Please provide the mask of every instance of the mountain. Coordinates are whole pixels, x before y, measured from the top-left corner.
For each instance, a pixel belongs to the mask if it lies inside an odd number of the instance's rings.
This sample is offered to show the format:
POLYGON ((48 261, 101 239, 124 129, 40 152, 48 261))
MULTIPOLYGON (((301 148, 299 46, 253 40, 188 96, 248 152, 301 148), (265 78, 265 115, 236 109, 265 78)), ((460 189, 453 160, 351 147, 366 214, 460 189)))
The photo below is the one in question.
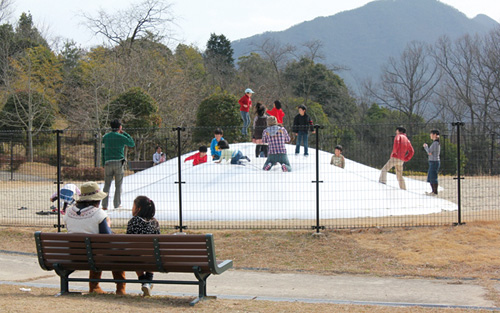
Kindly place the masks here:
POLYGON ((453 39, 465 34, 485 33, 498 26, 497 22, 485 15, 479 15, 472 19, 451 6, 442 3, 436 0, 377 0, 369 3, 357 9, 341 12, 332 16, 320 17, 301 23, 283 31, 275 32, 268 32, 232 42, 235 59, 256 50, 260 43, 269 39, 284 44, 291 44, 299 48, 305 42, 316 40, 322 41, 323 46, 321 52, 325 58, 322 63, 348 68, 337 73, 353 88, 365 79, 370 77, 377 81, 380 74, 380 69, 390 56, 398 57, 408 43, 415 40, 427 42, 433 44, 441 35, 446 35, 453 39))

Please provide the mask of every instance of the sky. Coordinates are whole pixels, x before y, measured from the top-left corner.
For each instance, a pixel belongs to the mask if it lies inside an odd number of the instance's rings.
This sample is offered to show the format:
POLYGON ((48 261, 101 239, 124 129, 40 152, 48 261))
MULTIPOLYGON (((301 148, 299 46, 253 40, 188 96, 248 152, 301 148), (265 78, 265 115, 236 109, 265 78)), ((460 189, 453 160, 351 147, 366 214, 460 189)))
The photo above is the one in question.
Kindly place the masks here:
MULTIPOLYGON (((363 0, 351 0, 347 1, 333 0, 255 0, 251 1, 231 0, 170 0, 173 15, 175 19, 175 24, 170 32, 174 39, 170 42, 174 47, 178 43, 191 44, 203 50, 209 38, 211 33, 223 34, 231 41, 248 37, 268 31, 280 31, 305 21, 311 20, 319 16, 329 16, 344 11, 355 9, 362 6, 371 1, 363 0)), ((11 23, 16 22, 22 12, 31 12, 35 25, 49 38, 49 42, 54 42, 56 38, 73 40, 85 48, 102 43, 102 39, 94 36, 83 24, 82 13, 94 15, 101 9, 110 12, 127 9, 143 0, 17 0, 13 0, 11 23)), ((486 14, 500 23, 500 0, 442 0, 441 2, 451 5, 471 18, 479 14, 486 14)))

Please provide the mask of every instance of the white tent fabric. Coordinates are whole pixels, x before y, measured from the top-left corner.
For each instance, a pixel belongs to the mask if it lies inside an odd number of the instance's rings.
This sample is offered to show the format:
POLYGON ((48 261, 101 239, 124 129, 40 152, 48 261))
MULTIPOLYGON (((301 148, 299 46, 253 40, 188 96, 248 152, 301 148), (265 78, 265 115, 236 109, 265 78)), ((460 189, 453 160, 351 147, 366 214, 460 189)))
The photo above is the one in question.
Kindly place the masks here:
MULTIPOLYGON (((251 158, 251 163, 244 162, 247 166, 213 163, 209 154, 209 162, 193 167, 191 162, 182 163, 182 208, 184 220, 199 221, 218 221, 300 219, 316 219, 316 172, 315 168, 316 150, 309 147, 309 157, 294 154, 295 146, 287 145, 288 155, 292 168, 291 172, 284 173, 279 165, 274 167, 268 172, 262 170, 265 158, 254 158, 255 145, 251 143, 231 144, 231 150, 238 149, 251 158)), ((446 200, 425 195, 425 191, 430 191, 429 184, 421 181, 405 178, 407 190, 400 190, 394 174, 388 174, 387 186, 377 181, 381 171, 347 159, 345 169, 330 165, 331 153, 319 151, 320 192, 319 197, 321 218, 351 218, 430 214, 458 209, 456 204, 446 200)), ((156 218, 160 220, 179 220, 178 160, 175 158, 151 168, 123 178, 122 209, 108 211, 112 218, 130 218, 133 201, 136 196, 143 195, 150 197, 156 204, 156 218)), ((110 190, 110 200, 114 196, 114 182, 110 190)), ((194 152, 182 156, 182 161, 194 152)))

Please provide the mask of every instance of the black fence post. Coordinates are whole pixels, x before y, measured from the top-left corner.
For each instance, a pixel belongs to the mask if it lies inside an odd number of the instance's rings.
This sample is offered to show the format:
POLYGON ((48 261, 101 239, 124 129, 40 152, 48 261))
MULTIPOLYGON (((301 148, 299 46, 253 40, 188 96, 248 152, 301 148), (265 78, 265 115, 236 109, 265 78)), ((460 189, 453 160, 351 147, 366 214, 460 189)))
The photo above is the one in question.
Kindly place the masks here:
POLYGON ((165 147, 164 151, 165 150, 164 152, 165 156, 165 160, 168 160, 168 154, 167 156, 168 146, 168 139, 169 138, 165 137, 165 147))
POLYGON ((494 157, 494 147, 495 133, 491 133, 491 141, 490 158, 490 172, 489 170, 490 175, 493 175, 494 171, 493 169, 494 157))
POLYGON ((462 222, 461 201, 461 180, 465 179, 461 176, 461 147, 460 145, 461 141, 460 130, 461 126, 465 126, 463 122, 453 122, 452 125, 457 127, 457 177, 453 178, 458 181, 457 182, 457 192, 458 218, 458 222, 453 224, 456 225, 461 225, 466 224, 462 222))
POLYGON ((10 180, 13 181, 14 165, 14 155, 13 150, 14 146, 13 144, 13 140, 10 140, 10 171, 11 176, 10 180))
POLYGON ((60 195, 61 175, 61 139, 60 135, 64 132, 61 130, 55 130, 56 135, 57 153, 57 179, 56 183, 57 187, 57 211, 58 209, 57 218, 57 224, 53 226, 58 229, 58 232, 61 232, 62 225, 61 224, 61 218, 60 195))
POLYGON ((182 233, 183 229, 187 229, 187 226, 183 226, 182 211, 182 186, 185 182, 182 181, 181 174, 181 163, 182 165, 181 158, 181 131, 185 131, 185 127, 177 127, 172 129, 173 131, 177 131, 177 135, 178 151, 177 155, 178 157, 178 181, 174 183, 179 185, 179 218, 179 225, 174 227, 177 229, 182 233))
POLYGON ((318 125, 314 125, 314 128, 316 136, 316 161, 315 159, 316 167, 316 180, 311 182, 316 184, 316 225, 311 227, 316 230, 316 234, 320 233, 320 229, 325 229, 325 226, 320 226, 320 213, 319 184, 324 182, 319 180, 319 129, 324 127, 318 125))
POLYGON ((98 137, 99 139, 98 133, 95 133, 94 138, 94 167, 98 167, 99 162, 98 161, 98 137))
POLYGON ((443 143, 442 155, 440 167, 440 171, 443 172, 445 168, 446 162, 446 138, 449 136, 443 134, 443 140, 442 145, 443 143))

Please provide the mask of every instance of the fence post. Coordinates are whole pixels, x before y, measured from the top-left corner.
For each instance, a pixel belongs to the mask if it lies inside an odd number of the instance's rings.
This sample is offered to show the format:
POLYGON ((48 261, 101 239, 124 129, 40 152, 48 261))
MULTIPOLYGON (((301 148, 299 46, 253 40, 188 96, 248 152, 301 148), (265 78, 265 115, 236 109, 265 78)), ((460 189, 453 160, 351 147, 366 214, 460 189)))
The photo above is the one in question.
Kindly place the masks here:
POLYGON ((316 167, 316 180, 311 182, 316 184, 316 225, 311 227, 316 230, 316 234, 319 234, 320 230, 321 229, 325 229, 325 226, 320 226, 320 213, 319 184, 324 182, 319 180, 319 129, 324 127, 318 125, 314 125, 314 128, 316 136, 316 161, 315 159, 316 167))
POLYGON ((164 152, 165 156, 165 160, 168 160, 168 154, 167 156, 168 146, 168 139, 169 138, 165 137, 165 147, 164 151, 165 150, 164 152))
POLYGON ((11 138, 10 143, 10 168, 11 176, 10 180, 13 181, 14 165, 14 156, 13 152, 14 144, 13 146, 13 141, 11 138))
POLYGON ((457 127, 457 177, 454 178, 454 180, 457 180, 457 192, 458 218, 458 222, 453 224, 456 226, 457 225, 461 225, 466 224, 462 222, 461 201, 461 180, 465 179, 461 176, 461 147, 460 145, 461 141, 460 130, 461 126, 465 126, 463 122, 453 122, 452 125, 457 127))
POLYGON ((494 171, 493 172, 494 154, 494 147, 495 133, 492 132, 491 135, 491 141, 490 158, 490 175, 493 175, 494 171))
POLYGON ((442 144, 443 144, 441 163, 440 168, 442 173, 444 171, 446 162, 446 138, 449 136, 443 134, 443 140, 442 144))
POLYGON ((95 133, 94 136, 94 167, 98 167, 99 162, 98 159, 98 137, 99 139, 98 133, 95 133))
POLYGON ((178 181, 173 183, 179 184, 179 192, 179 225, 174 227, 177 229, 182 233, 183 229, 187 229, 187 226, 183 226, 182 211, 182 186, 185 182, 182 181, 181 176, 181 163, 182 165, 181 158, 181 131, 185 131, 185 127, 177 127, 172 129, 173 131, 177 131, 177 135, 178 151, 177 155, 178 157, 178 181))
POLYGON ((57 187, 57 208, 58 212, 57 217, 57 224, 53 227, 58 229, 58 232, 61 232, 61 228, 63 227, 61 224, 61 218, 60 195, 61 175, 61 143, 60 134, 64 132, 61 130, 55 130, 56 135, 57 153, 57 179, 56 183, 57 187))

